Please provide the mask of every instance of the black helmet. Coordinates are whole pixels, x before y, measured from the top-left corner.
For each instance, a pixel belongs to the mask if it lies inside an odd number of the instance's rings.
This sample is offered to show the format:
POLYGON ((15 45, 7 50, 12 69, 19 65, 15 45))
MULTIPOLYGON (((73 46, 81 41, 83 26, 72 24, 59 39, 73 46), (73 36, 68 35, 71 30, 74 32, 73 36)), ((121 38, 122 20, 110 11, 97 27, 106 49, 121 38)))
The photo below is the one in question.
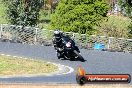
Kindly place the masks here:
POLYGON ((55 30, 54 33, 54 35, 56 39, 60 39, 61 37, 61 32, 59 30, 55 30))

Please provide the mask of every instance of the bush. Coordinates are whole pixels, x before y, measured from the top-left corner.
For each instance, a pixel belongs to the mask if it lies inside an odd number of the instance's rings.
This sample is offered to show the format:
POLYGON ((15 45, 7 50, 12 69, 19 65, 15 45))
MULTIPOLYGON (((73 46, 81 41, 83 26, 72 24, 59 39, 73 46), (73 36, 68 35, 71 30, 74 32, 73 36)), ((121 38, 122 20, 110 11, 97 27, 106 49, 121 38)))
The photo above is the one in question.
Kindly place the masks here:
POLYGON ((94 30, 94 26, 99 24, 101 20, 103 20, 107 13, 108 7, 108 6, 105 2, 105 0, 61 0, 58 5, 55 11, 52 16, 51 21, 51 29, 58 29, 58 28, 64 31, 66 31, 70 32, 68 31, 83 33, 94 34, 92 33, 96 30, 94 30))
POLYGON ((123 37, 124 38, 128 38, 129 37, 128 34, 129 36, 128 26, 130 25, 131 21, 130 19, 126 17, 120 16, 118 16, 112 15, 107 17, 109 18, 105 21, 101 23, 100 27, 97 27, 98 32, 97 33, 98 35, 102 35, 110 37, 115 37, 119 38, 123 37))
POLYGON ((132 21, 128 27, 128 33, 129 31, 128 36, 131 40, 132 39, 132 21))

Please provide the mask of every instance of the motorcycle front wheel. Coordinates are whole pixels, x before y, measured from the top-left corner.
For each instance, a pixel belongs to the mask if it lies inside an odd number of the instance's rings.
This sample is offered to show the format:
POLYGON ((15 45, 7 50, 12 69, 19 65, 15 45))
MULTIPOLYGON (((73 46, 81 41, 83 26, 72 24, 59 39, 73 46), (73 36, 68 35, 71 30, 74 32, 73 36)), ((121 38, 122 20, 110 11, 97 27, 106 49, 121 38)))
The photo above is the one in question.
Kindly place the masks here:
POLYGON ((73 52, 75 53, 79 60, 84 61, 84 59, 79 53, 79 51, 78 53, 75 49, 73 52))
POLYGON ((61 57, 61 55, 58 51, 57 54, 58 59, 62 58, 61 57))

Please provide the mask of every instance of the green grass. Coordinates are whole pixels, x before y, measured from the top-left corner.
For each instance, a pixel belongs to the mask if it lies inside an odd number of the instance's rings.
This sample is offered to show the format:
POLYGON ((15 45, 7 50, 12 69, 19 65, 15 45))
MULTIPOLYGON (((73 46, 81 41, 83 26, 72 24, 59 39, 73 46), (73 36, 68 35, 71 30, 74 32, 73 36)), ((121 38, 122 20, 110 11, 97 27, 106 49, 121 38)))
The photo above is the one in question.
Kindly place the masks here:
POLYGON ((10 57, 4 56, 0 56, 0 76, 7 75, 18 75, 33 74, 39 74, 50 73, 58 70, 58 67, 52 64, 42 61, 38 60, 24 59, 10 57))

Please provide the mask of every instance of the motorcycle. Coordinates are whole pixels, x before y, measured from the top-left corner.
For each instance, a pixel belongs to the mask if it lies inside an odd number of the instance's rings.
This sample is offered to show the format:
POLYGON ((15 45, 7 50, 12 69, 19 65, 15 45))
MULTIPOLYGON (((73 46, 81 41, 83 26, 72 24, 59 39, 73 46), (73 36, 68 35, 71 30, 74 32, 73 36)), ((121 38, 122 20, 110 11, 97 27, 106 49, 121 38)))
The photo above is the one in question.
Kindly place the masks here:
POLYGON ((75 42, 71 39, 67 37, 62 37, 63 45, 63 49, 62 50, 64 51, 60 52, 57 52, 57 56, 59 60, 61 58, 73 60, 78 59, 76 60, 84 61, 84 58, 82 57, 78 48, 75 44, 75 42), (62 56, 61 57, 61 55, 62 55, 62 56))

